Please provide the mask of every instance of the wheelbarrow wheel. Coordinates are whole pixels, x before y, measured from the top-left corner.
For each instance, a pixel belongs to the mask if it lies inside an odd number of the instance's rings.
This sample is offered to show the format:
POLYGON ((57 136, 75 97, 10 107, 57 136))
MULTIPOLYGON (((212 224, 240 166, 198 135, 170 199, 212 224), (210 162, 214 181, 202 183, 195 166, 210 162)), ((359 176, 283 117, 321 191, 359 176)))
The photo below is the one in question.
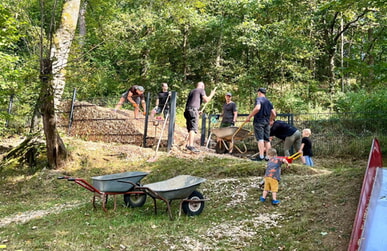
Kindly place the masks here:
POLYGON ((205 205, 204 201, 199 201, 204 199, 203 195, 201 193, 197 191, 193 191, 189 197, 188 196, 187 200, 198 200, 198 202, 190 201, 184 201, 182 204, 182 208, 184 213, 189 216, 194 216, 199 215, 201 214, 203 210, 205 205))
POLYGON ((227 150, 224 144, 224 142, 227 144, 228 147, 228 143, 224 141, 223 143, 223 140, 221 140, 217 142, 215 149, 216 153, 221 154, 223 154, 227 152, 227 150))
POLYGON ((135 208, 136 207, 141 207, 145 204, 146 200, 146 194, 144 193, 135 193, 131 194, 124 194, 124 198, 125 204, 127 207, 135 208))

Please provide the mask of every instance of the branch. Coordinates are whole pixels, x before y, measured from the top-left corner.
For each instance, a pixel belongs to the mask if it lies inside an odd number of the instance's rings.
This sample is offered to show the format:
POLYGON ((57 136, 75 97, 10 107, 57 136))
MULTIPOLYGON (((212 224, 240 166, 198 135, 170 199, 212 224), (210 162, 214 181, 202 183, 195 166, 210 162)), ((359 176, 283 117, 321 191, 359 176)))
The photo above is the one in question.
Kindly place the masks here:
POLYGON ((365 9, 363 13, 361 13, 358 17, 357 15, 356 19, 349 22, 344 26, 342 30, 338 32, 334 38, 335 43, 345 31, 349 29, 351 25, 355 23, 366 14, 371 11, 373 10, 365 9))

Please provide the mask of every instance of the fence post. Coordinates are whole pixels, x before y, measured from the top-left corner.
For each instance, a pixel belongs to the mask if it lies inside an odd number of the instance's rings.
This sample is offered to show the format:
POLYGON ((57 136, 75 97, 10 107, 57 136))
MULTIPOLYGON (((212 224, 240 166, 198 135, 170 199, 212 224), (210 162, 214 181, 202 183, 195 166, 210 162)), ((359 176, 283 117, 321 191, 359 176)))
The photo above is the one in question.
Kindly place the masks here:
MULTIPOLYGON (((11 94, 9 103, 7 112, 10 116, 11 115, 12 109, 13 104, 14 94, 11 94)), ((8 128, 9 124, 9 118, 7 118, 6 121, 6 128, 8 128)))
POLYGON ((147 133, 148 126, 148 122, 150 106, 150 92, 147 92, 146 103, 146 109, 145 113, 146 112, 144 128, 143 142, 143 146, 145 149, 146 145, 147 133))
POLYGON ((70 111, 69 120, 68 131, 68 135, 70 134, 70 130, 72 125, 73 118, 74 106, 76 98, 76 88, 74 88, 73 93, 72 101, 70 111))
POLYGON ((206 132, 206 119, 207 117, 205 113, 203 113, 202 118, 202 123, 201 134, 200 145, 203 146, 205 145, 205 140, 206 136, 205 138, 206 132))
POLYGON ((174 142, 174 137, 173 139, 174 134, 176 114, 176 91, 172 91, 171 94, 170 101, 169 118, 168 136, 167 151, 169 152, 171 149, 174 142))

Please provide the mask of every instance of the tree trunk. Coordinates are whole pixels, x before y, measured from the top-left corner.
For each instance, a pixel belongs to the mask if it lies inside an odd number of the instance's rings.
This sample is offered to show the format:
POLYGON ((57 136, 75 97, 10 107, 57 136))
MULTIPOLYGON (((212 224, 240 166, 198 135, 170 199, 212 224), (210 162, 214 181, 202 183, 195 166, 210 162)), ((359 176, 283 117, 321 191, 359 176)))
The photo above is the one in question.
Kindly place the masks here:
POLYGON ((86 30, 86 19, 85 14, 86 16, 87 1, 84 1, 82 5, 81 6, 79 14, 79 41, 80 39, 79 43, 82 47, 84 44, 87 28, 86 30))
POLYGON ((52 84, 54 92, 54 105, 56 109, 60 103, 61 97, 63 93, 65 85, 65 68, 67 64, 68 60, 68 56, 70 51, 71 44, 73 40, 76 28, 79 15, 80 5, 80 0, 68 0, 64 3, 62 12, 61 23, 59 28, 54 35, 50 58, 52 62, 52 84))
POLYGON ((80 0, 66 0, 63 6, 61 22, 60 26, 54 35, 52 43, 50 59, 43 61, 41 72, 41 78, 42 88, 40 100, 41 107, 41 111, 43 118, 43 125, 44 133, 46 138, 47 156, 49 168, 58 168, 63 164, 67 154, 65 146, 57 131, 56 116, 55 112, 60 102, 65 85, 65 70, 72 41, 73 41, 79 14, 80 0))

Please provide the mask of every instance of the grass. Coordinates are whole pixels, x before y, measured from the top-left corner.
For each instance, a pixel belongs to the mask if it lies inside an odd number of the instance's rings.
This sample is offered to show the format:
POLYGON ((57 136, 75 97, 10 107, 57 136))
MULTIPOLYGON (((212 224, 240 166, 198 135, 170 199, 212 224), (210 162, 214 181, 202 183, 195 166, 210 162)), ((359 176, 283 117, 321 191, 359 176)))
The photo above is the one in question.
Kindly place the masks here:
POLYGON ((155 153, 151 149, 129 148, 125 146, 75 141, 70 143, 72 151, 72 157, 67 166, 59 170, 41 170, 30 175, 26 169, 13 172, 5 167, 1 171, 0 188, 3 196, 0 202, 0 245, 5 245, 4 250, 346 250, 350 236, 366 164, 366 160, 354 159, 315 159, 316 167, 310 168, 294 163, 291 169, 284 170, 278 196, 282 203, 278 206, 272 206, 269 202, 261 203, 258 199, 262 191, 257 187, 265 168, 265 164, 242 159, 225 157, 220 155, 186 156, 160 154, 159 160, 151 163, 145 161, 155 153), (91 202, 92 193, 72 182, 56 179, 63 174, 89 179, 94 176, 135 170, 151 172, 141 182, 145 184, 162 180, 181 174, 188 174, 203 177, 207 179, 198 189, 209 199, 202 214, 196 217, 179 216, 179 202, 172 202, 172 212, 176 220, 170 221, 165 210, 165 203, 157 200, 158 214, 154 214, 153 201, 149 198, 142 208, 127 208, 123 206, 122 196, 118 196, 118 208, 112 211, 112 198, 108 202, 109 212, 102 211, 98 200, 97 209, 93 209, 91 202), (25 222, 15 222, 3 225, 5 217, 16 218, 40 210, 44 213, 25 222), (128 157, 122 159, 122 154, 128 157))

